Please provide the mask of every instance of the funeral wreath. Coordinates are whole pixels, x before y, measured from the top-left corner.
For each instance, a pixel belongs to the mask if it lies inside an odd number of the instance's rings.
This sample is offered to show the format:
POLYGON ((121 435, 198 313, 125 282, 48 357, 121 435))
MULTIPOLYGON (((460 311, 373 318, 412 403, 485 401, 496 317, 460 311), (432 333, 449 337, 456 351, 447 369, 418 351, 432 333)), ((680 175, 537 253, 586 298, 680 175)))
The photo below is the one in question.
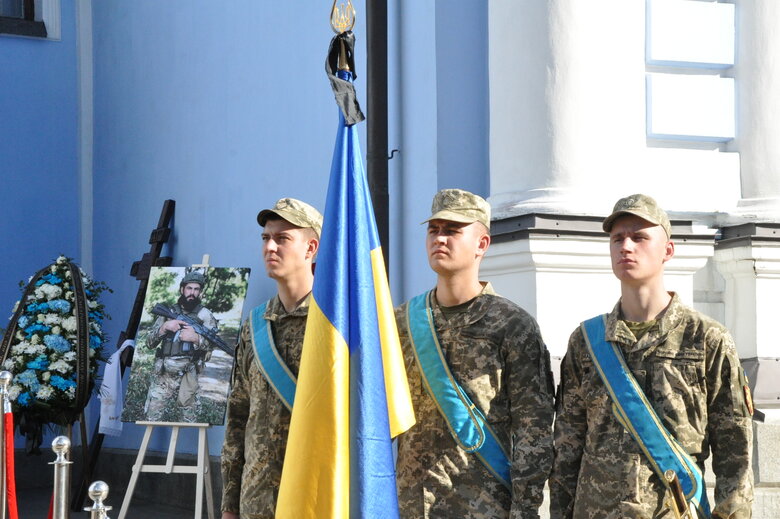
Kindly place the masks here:
POLYGON ((75 422, 94 391, 99 361, 104 360, 102 356, 103 345, 106 339, 103 329, 103 321, 107 317, 100 299, 101 293, 110 289, 103 283, 94 281, 66 256, 59 256, 54 263, 37 272, 23 288, 23 295, 14 308, 12 317, 1 343, 2 368, 11 372, 14 376, 8 391, 16 421, 28 439, 28 450, 36 451, 41 437, 41 427, 46 424, 65 426, 75 422))

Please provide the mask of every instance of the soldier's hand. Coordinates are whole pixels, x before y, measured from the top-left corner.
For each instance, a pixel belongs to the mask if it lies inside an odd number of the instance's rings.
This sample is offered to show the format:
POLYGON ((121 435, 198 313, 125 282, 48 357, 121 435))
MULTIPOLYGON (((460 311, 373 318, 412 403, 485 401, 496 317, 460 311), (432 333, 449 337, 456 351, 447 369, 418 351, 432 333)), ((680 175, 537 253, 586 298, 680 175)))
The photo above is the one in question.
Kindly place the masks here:
POLYGON ((220 519, 239 519, 239 514, 234 513, 230 512, 223 512, 222 514, 222 518, 220 519))
POLYGON ((191 326, 185 324, 180 333, 179 337, 181 341, 186 342, 199 343, 200 337, 194 330, 191 326))
POLYGON ((183 321, 175 319, 170 319, 172 320, 165 321, 161 326, 158 333, 160 335, 164 335, 166 332, 175 333, 181 329, 181 328, 187 324, 183 321))

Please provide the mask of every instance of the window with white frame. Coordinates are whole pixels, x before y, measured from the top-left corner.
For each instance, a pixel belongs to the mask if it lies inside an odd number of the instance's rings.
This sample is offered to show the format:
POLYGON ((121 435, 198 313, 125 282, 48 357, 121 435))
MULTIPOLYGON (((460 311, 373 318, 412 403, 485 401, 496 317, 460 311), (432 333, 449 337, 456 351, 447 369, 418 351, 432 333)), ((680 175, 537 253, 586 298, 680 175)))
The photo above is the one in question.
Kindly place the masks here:
POLYGON ((646 0, 646 132, 648 140, 671 140, 681 142, 728 142, 735 137, 735 87, 732 75, 735 51, 735 6, 731 1, 705 0, 646 0))
POLYGON ((55 40, 60 40, 60 0, 0 0, 0 34, 45 38, 55 40))

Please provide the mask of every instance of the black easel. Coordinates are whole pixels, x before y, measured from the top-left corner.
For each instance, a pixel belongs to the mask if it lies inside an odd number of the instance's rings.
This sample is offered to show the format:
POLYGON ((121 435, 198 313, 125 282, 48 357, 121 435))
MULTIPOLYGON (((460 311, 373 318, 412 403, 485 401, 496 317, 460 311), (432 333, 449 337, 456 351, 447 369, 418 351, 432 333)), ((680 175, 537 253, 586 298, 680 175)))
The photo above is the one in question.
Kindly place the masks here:
MULTIPOLYGON (((169 199, 164 202, 160 217, 157 226, 151 233, 149 241, 151 245, 149 253, 144 253, 141 260, 133 262, 129 274, 139 280, 139 286, 126 329, 120 333, 117 343, 117 347, 121 347, 125 340, 134 339, 139 326, 150 273, 151 266, 171 266, 173 257, 160 257, 163 245, 168 241, 172 230, 170 224, 174 214, 175 201, 169 199)), ((92 442, 89 446, 89 457, 85 456, 85 461, 80 474, 77 479, 80 483, 71 500, 71 510, 75 512, 81 511, 104 438, 104 434, 99 433, 99 419, 93 433, 92 442)), ((120 358, 120 367, 122 376, 126 368, 132 364, 133 348, 126 348, 120 358)), ((85 435, 86 431, 82 414, 82 434, 85 435)), ((82 446, 86 445, 86 438, 82 436, 82 446)))

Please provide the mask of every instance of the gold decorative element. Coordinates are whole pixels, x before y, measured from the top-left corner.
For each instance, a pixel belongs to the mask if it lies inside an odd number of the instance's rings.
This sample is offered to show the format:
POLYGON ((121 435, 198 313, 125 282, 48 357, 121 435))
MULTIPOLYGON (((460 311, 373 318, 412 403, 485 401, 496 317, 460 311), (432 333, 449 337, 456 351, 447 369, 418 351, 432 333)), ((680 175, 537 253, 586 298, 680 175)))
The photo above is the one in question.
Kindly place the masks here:
POLYGON ((342 2, 337 6, 338 0, 334 0, 330 17, 330 23, 333 30, 336 34, 340 34, 350 30, 354 27, 356 16, 355 10, 351 0, 347 0, 346 4, 342 2))

